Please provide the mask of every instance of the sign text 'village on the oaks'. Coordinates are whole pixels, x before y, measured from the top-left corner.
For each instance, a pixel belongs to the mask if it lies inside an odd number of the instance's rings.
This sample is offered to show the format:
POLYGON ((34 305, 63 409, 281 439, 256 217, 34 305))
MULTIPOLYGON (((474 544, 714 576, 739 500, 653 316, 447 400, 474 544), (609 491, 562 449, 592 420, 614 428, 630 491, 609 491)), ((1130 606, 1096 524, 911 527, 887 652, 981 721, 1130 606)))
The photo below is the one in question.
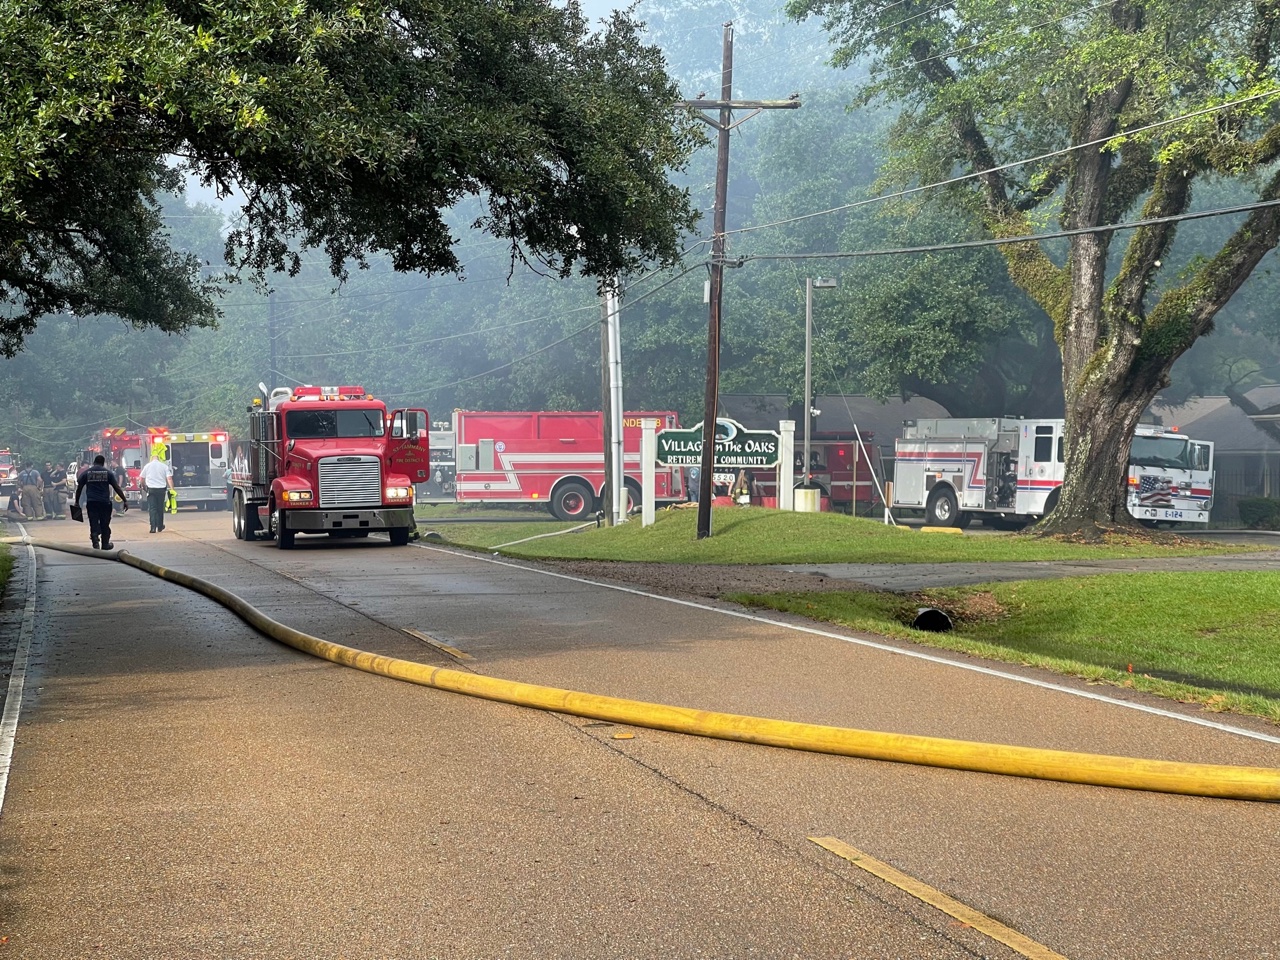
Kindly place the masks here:
MULTIPOLYGON (((773 467, 778 463, 780 446, 779 436, 775 432, 747 430, 735 421, 719 417, 716 422, 716 446, 714 464, 716 468, 773 467)), ((667 466, 697 466, 701 464, 703 423, 690 428, 661 430, 656 434, 658 463, 667 466)))

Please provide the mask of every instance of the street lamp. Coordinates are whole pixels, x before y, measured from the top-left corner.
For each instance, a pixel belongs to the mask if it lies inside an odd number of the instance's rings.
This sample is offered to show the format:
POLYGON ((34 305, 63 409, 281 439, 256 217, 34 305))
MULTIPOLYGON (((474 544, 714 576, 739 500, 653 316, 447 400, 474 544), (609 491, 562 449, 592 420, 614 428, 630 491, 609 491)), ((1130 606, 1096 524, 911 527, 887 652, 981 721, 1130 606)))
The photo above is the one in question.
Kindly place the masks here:
POLYGON ((804 377, 804 429, 803 452, 803 484, 807 488, 809 483, 811 463, 810 455, 811 439, 811 425, 814 412, 812 404, 811 353, 812 339, 812 309, 814 288, 825 289, 838 287, 838 281, 834 278, 820 278, 806 278, 805 368, 804 377))

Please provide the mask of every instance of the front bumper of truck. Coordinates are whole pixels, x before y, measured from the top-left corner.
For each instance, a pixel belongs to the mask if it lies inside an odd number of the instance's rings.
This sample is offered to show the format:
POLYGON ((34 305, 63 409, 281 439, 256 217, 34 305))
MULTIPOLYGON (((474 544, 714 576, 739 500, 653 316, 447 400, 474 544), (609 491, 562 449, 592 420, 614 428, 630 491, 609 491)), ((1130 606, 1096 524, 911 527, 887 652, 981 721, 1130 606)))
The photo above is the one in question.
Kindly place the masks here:
POLYGON ((384 530, 413 527, 413 508, 385 507, 358 509, 286 509, 286 521, 288 528, 300 532, 327 532, 337 530, 384 530))

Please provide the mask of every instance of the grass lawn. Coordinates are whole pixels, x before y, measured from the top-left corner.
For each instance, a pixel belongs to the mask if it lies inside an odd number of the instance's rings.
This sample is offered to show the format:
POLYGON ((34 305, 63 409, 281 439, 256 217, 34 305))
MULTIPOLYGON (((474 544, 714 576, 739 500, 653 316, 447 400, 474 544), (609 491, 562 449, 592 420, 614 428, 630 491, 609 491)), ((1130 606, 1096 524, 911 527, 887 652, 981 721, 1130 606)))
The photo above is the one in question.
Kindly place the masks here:
MULTIPOLYGON (((752 564, 855 562, 905 563, 979 561, 1019 561, 1180 556, 1247 552, 1257 547, 1177 541, 1162 543, 1140 538, 1090 545, 1038 539, 1030 536, 924 533, 914 529, 887 526, 878 521, 829 513, 790 513, 767 509, 724 508, 713 512, 711 538, 696 540, 696 509, 665 510, 658 514, 656 523, 644 529, 636 518, 618 528, 602 528, 538 540, 505 549, 510 556, 662 562, 752 564)), ((441 527, 441 535, 458 545, 491 546, 504 541, 469 542, 470 532, 441 527)))
MULTIPOLYGON (((1126 574, 993 584, 908 595, 870 591, 732 596, 728 599, 1006 662, 1022 663, 1185 701, 1280 720, 1280 632, 1273 627, 1280 604, 1280 573, 1219 572, 1126 574), (952 614, 957 628, 948 634, 922 633, 907 626, 917 606, 938 606, 952 614)), ((696 540, 696 509, 663 511, 649 529, 634 521, 616 529, 596 528, 504 547, 501 552, 511 556, 660 562, 746 564, 843 562, 922 563, 1113 559, 1207 555, 1256 551, 1248 545, 1130 539, 1087 545, 1024 536, 927 533, 838 514, 803 514, 733 508, 714 511, 711 538, 696 540)), ((453 544, 487 549, 556 529, 550 524, 514 523, 477 525, 441 525, 438 532, 453 544)))
POLYGON ((909 596, 877 592, 739 595, 728 598, 748 605, 783 611, 1001 661, 1026 664, 1207 706, 1211 709, 1252 714, 1280 722, 1280 632, 1275 627, 1280 599, 1280 572, 1215 572, 1199 574, 1167 573, 1131 574, 1004 583, 932 591, 909 596), (921 604, 939 607, 952 615, 957 629, 949 633, 922 633, 906 625, 921 604))
POLYGON ((487 550, 516 541, 570 529, 581 524, 556 520, 549 512, 544 504, 521 504, 499 505, 475 504, 418 504, 414 512, 420 534, 434 532, 446 541, 460 547, 487 550))

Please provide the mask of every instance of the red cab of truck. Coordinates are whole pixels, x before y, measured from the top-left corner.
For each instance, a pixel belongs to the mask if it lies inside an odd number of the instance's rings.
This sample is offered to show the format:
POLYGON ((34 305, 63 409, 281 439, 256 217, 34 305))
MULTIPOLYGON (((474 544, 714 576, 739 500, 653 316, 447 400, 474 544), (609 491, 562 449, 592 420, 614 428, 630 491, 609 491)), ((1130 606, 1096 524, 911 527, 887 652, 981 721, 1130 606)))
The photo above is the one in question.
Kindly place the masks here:
POLYGON ((323 534, 332 538, 363 537, 374 531, 386 531, 393 545, 407 544, 413 525, 413 486, 429 477, 429 419, 424 409, 402 409, 391 412, 361 386, 351 386, 279 388, 255 400, 249 412, 249 440, 236 445, 232 452, 233 528, 238 538, 273 537, 281 549, 293 548, 296 534, 323 534))

